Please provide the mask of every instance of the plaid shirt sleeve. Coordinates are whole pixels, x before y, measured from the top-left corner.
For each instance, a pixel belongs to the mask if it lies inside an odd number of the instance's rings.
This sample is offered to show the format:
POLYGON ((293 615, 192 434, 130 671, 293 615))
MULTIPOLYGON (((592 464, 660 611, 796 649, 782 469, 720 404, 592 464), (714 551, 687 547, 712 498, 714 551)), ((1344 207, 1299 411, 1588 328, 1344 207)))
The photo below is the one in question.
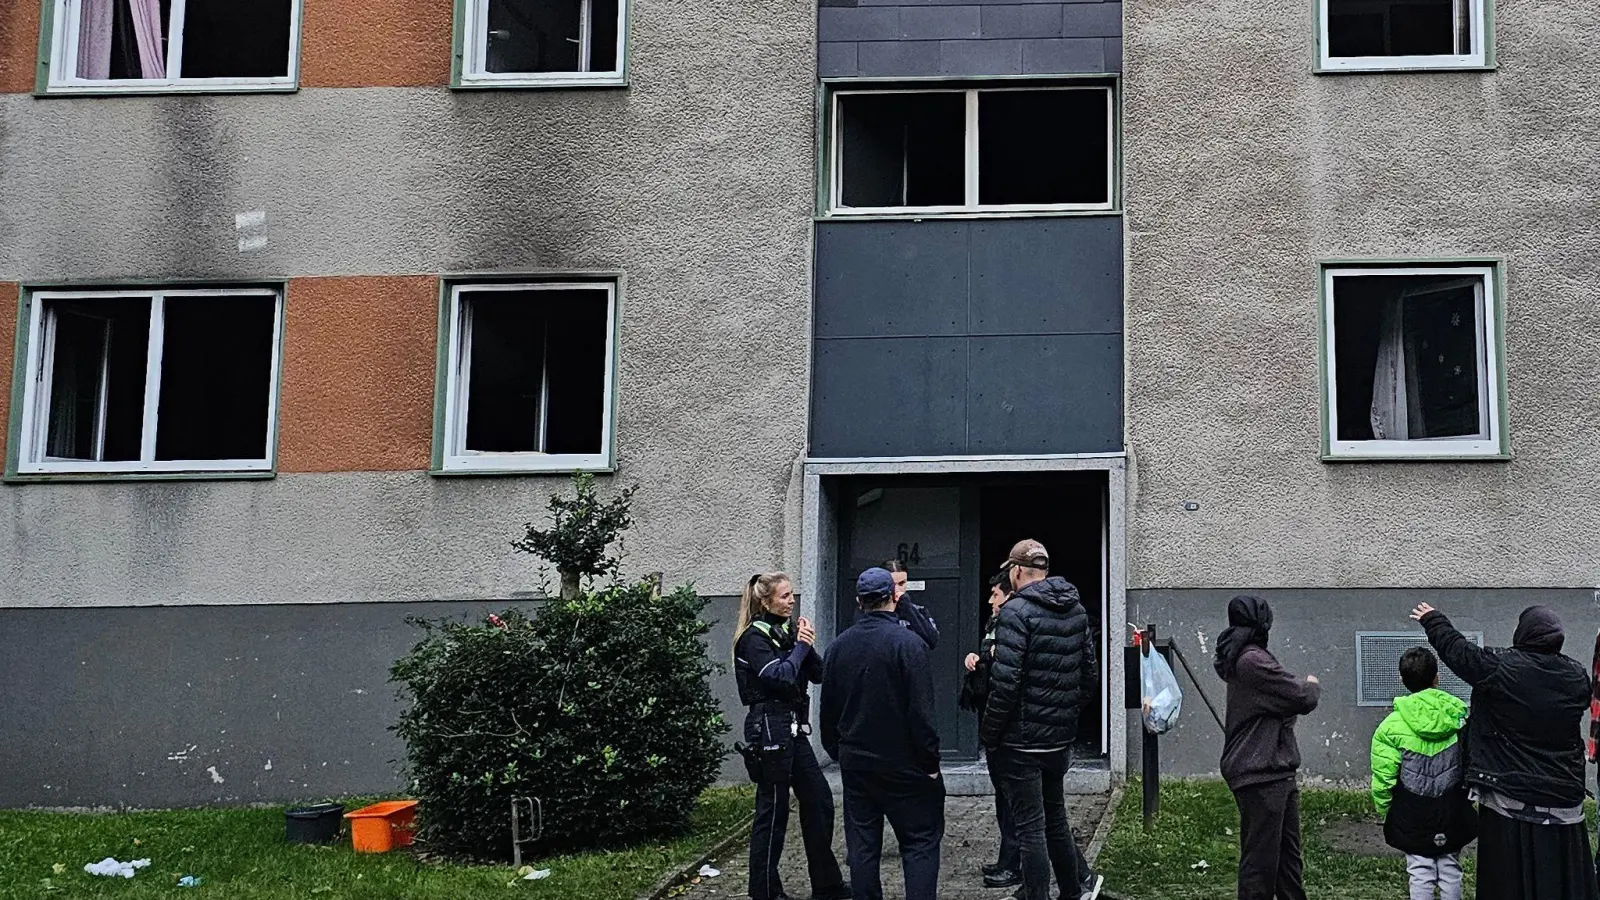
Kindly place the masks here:
POLYGON ((1588 759, 1594 762, 1597 758, 1597 745, 1600 745, 1600 634, 1596 636, 1595 652, 1591 666, 1591 698, 1589 709, 1591 718, 1588 743, 1588 759))

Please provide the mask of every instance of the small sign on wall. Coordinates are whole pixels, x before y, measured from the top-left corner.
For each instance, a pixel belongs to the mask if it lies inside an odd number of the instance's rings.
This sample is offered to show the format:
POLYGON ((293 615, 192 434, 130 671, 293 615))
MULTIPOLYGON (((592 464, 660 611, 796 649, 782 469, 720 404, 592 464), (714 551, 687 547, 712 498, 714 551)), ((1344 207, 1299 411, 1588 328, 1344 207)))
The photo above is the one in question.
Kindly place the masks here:
POLYGON ((919 592, 925 590, 925 582, 920 580, 914 581, 908 580, 905 585, 906 592, 919 592))

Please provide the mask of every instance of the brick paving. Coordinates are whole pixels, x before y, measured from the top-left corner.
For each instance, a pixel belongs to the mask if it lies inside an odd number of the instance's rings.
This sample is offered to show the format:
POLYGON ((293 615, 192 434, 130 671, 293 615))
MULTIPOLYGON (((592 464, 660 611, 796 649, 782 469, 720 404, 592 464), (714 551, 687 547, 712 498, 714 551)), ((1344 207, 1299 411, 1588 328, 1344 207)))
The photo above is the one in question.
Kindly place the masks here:
MULTIPOLYGON (((996 847, 993 796, 949 796, 946 801, 946 830, 943 842, 939 897, 943 900, 1000 900, 1016 889, 986 889, 982 884, 980 867, 995 862, 996 847)), ((748 900, 747 842, 742 840, 729 849, 728 857, 711 863, 723 873, 715 879, 704 879, 681 896, 698 900, 748 900)), ((785 890, 797 900, 809 897, 811 888, 805 869, 804 851, 800 843, 797 811, 792 811, 781 868, 785 890)), ((1106 811, 1108 798, 1103 795, 1071 795, 1069 799, 1069 818, 1085 852, 1106 811)), ((905 900, 898 851, 892 831, 886 823, 881 877, 885 900, 905 900)), ((837 857, 844 866, 843 829, 836 812, 835 843, 837 857)), ((836 810, 841 805, 836 789, 836 810)))

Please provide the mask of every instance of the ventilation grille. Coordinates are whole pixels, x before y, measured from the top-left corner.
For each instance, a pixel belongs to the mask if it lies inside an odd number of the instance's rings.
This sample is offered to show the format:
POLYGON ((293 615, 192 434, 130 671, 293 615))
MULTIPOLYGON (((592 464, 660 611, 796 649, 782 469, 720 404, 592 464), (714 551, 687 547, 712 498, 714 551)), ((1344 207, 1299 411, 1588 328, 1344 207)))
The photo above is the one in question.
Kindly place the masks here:
MULTIPOLYGON (((1364 707, 1389 707, 1395 697, 1409 693, 1401 680, 1398 669, 1400 658, 1405 651, 1416 646, 1429 646, 1424 633, 1418 632, 1357 632, 1356 637, 1356 659, 1357 705, 1364 707)), ((1441 664, 1439 688, 1469 703, 1470 687, 1441 664)), ((1483 632, 1462 632, 1468 640, 1481 647, 1483 643, 1483 632)))

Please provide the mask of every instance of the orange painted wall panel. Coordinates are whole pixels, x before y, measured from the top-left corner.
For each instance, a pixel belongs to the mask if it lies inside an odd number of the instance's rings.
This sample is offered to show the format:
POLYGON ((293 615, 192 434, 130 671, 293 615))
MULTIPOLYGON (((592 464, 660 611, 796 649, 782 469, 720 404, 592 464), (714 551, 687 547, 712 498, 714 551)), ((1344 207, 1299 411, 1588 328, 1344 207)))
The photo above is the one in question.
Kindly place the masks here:
POLYGON ((0 459, 4 458, 9 432, 11 394, 13 381, 14 357, 19 289, 16 283, 0 282, 0 459))
POLYGON ((0 93, 26 93, 34 90, 40 31, 41 0, 0 0, 0 93))
POLYGON ((288 285, 279 422, 278 471, 283 472, 385 471, 424 470, 430 467, 439 280, 430 276, 353 276, 292 279, 288 285))
MULTIPOLYGON (((452 53, 453 5, 451 0, 304 0, 301 54, 301 86, 306 87, 378 87, 441 86, 449 83, 452 53)), ((0 8, 6 3, 23 0, 0 0, 0 8)))

